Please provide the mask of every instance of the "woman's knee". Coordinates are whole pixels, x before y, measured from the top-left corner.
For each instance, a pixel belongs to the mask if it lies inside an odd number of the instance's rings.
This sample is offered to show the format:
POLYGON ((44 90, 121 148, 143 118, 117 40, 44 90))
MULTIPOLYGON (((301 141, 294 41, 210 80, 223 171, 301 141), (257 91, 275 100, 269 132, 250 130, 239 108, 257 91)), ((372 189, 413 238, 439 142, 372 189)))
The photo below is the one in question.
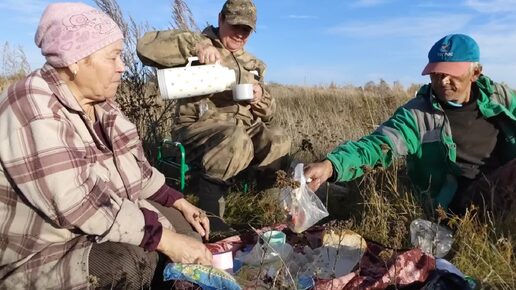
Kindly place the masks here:
POLYGON ((98 289, 145 289, 149 288, 157 266, 158 260, 158 256, 157 252, 147 252, 142 248, 132 245, 119 243, 107 242, 100 244, 93 244, 89 257, 89 270, 90 276, 93 286, 98 289))

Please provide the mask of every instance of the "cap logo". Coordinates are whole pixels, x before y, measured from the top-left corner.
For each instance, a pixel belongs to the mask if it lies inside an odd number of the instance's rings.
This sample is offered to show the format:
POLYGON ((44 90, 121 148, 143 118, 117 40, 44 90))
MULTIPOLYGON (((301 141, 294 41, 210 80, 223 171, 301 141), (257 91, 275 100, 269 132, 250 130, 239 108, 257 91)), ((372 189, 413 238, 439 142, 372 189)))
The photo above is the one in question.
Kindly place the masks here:
POLYGON ((453 57, 453 52, 450 52, 450 46, 447 44, 442 44, 442 45, 440 49, 440 53, 437 53, 437 56, 442 58, 445 57, 453 57))

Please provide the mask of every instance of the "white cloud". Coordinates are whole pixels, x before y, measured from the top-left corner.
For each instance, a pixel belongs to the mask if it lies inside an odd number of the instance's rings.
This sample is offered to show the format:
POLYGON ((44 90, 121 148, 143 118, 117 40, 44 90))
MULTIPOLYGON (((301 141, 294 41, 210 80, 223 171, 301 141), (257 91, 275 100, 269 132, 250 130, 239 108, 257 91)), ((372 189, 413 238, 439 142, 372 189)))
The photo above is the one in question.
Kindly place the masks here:
POLYGON ((460 31, 465 28, 468 23, 472 20, 473 16, 465 14, 445 14, 441 15, 428 15, 423 17, 419 16, 413 17, 404 17, 388 19, 381 21, 348 22, 328 29, 327 31, 332 34, 355 37, 366 37, 364 38, 374 37, 438 37, 450 32, 460 31))
POLYGON ((482 13, 507 13, 516 12, 516 0, 466 0, 465 5, 482 13))
POLYGON ((316 19, 320 18, 318 16, 310 15, 288 15, 288 18, 291 19, 316 19))

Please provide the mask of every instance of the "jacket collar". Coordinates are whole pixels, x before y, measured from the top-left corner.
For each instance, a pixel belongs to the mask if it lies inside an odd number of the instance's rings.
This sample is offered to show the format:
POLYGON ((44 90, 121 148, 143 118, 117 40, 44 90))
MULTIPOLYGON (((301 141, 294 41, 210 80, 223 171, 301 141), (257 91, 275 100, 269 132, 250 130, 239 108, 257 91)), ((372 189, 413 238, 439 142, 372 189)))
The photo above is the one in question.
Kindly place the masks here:
MULTIPOLYGON (((219 33, 219 28, 217 27, 211 26, 207 26, 202 32, 203 35, 209 38, 215 43, 217 47, 226 49, 225 48, 221 41, 220 42, 219 33)), ((233 55, 237 57, 242 55, 245 53, 245 49, 243 48, 240 50, 232 53, 233 55)))
MULTIPOLYGON (((484 75, 480 75, 478 79, 475 83, 476 88, 474 88, 478 90, 478 96, 477 103, 482 114, 484 116, 488 118, 499 114, 503 112, 504 113, 509 116, 511 116, 504 107, 496 102, 491 101, 491 97, 495 92, 495 83, 488 77, 484 75)), ((417 94, 418 97, 422 97, 429 101, 433 108, 439 111, 443 111, 441 106, 432 92, 431 84, 426 84, 420 88, 417 94)))
POLYGON ((47 63, 42 67, 41 72, 42 78, 47 82, 51 91, 62 104, 69 109, 70 109, 79 113, 85 113, 68 86, 66 84, 59 76, 57 70, 49 64, 47 63))
MULTIPOLYGON (((77 100, 68 86, 59 76, 56 69, 47 63, 42 67, 41 72, 42 78, 49 84, 49 88, 59 101, 62 104, 67 108, 76 112, 82 115, 85 115, 85 113, 77 100)), ((97 113, 101 118, 103 114, 119 110, 115 102, 111 100, 106 100, 106 101, 95 105, 97 113)))

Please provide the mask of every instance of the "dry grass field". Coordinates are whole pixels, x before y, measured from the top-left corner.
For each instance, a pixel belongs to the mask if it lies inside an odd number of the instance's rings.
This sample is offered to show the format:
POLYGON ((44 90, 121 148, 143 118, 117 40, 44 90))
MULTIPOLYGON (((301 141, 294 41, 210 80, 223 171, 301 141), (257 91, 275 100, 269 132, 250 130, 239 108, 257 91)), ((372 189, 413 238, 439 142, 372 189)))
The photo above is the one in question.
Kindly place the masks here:
MULTIPOLYGON (((413 196, 405 171, 403 160, 396 160, 389 169, 375 168, 358 180, 344 184, 323 186, 317 193, 328 206, 332 218, 345 221, 347 226, 364 237, 393 248, 402 249, 410 247, 409 224, 414 219, 420 217, 447 224, 454 232, 455 239, 452 251, 446 257, 462 271, 479 282, 479 287, 489 289, 516 289, 515 233, 502 232, 496 221, 482 221, 477 217, 475 209, 471 209, 464 217, 425 214, 413 196)), ((392 114, 397 107, 412 98, 419 85, 406 88, 398 84, 388 84, 381 81, 377 83, 370 82, 362 87, 337 85, 313 87, 289 86, 274 83, 267 85, 270 92, 277 98, 278 110, 274 124, 283 128, 294 139, 290 159, 306 163, 322 159, 326 153, 343 141, 357 138, 372 131, 392 114)), ((134 54, 134 40, 146 29, 130 20, 125 22, 116 1, 96 1, 101 8, 108 12, 124 26, 128 34, 126 59, 127 69, 117 100, 124 111, 138 127, 150 160, 154 160, 158 142, 169 135, 174 102, 161 100, 157 95, 153 71, 140 65, 134 54)), ((235 225, 257 227, 283 222, 283 216, 276 199, 278 188, 257 192, 252 187, 248 194, 236 189, 228 196, 227 221, 235 225)), ((0 91, 22 76, 3 73, 0 77, 0 91)))

